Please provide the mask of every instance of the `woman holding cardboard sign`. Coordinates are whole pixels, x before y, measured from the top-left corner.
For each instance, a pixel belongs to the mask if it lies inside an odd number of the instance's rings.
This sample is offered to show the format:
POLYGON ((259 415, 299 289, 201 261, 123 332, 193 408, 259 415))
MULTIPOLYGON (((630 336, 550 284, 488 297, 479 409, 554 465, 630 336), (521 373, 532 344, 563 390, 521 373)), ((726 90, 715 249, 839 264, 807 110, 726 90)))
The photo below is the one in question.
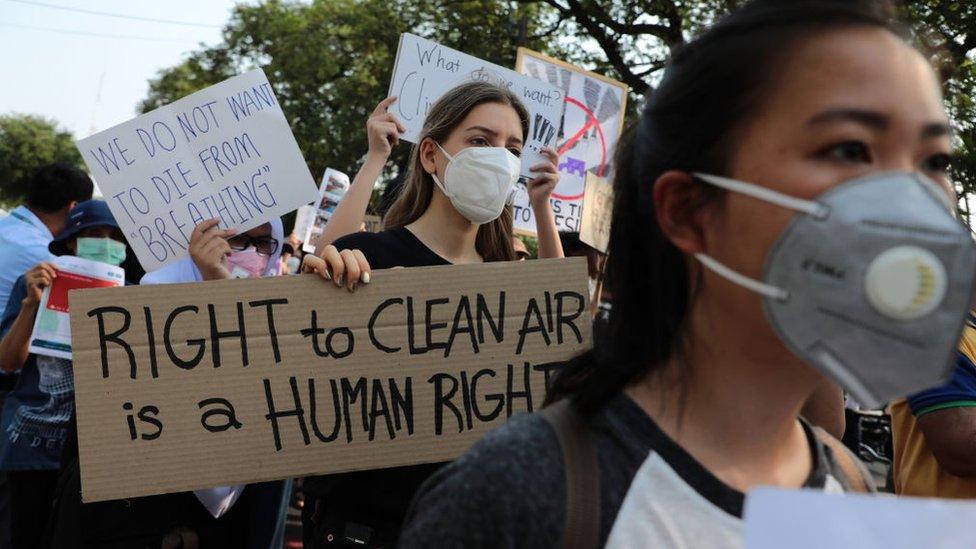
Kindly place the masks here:
POLYGON ((912 47, 882 1, 873 0, 753 0, 676 52, 641 116, 618 146, 608 272, 615 300, 607 338, 563 368, 550 393, 555 402, 540 413, 512 418, 430 479, 418 493, 400 541, 400 547, 742 547, 746 493, 759 486, 845 492, 871 491, 871 477, 839 442, 799 416, 804 402, 830 378, 867 406, 938 384, 947 375, 972 295, 976 254, 969 230, 950 215, 956 199, 947 172, 953 145, 938 79, 925 57, 912 47))
MULTIPOLYGON (((313 272, 352 292, 359 283, 369 283, 370 269, 516 260, 512 242, 512 207, 508 204, 519 174, 519 157, 529 129, 528 113, 515 94, 492 84, 478 82, 455 87, 431 106, 411 159, 410 171, 404 189, 384 219, 384 232, 351 234, 320 250, 320 257, 306 256, 304 270, 313 272)), ((411 497, 423 481, 440 466, 435 464, 306 479, 307 502, 303 512, 306 548, 339 542, 357 547, 393 546, 411 497)), ((539 228, 540 256, 559 257, 563 256, 549 199, 558 180, 555 152, 545 151, 549 161, 532 167, 540 175, 526 184, 539 228)), ((396 141, 398 127, 386 110, 392 99, 379 104, 369 124, 371 154, 389 155, 389 146, 396 141)))

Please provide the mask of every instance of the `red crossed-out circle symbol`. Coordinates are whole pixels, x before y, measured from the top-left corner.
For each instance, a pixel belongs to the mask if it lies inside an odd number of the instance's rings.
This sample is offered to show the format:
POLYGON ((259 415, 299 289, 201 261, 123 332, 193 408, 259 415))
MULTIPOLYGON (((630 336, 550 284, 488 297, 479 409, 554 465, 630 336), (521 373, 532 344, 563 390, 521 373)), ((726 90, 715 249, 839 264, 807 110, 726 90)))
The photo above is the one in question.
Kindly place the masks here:
MULTIPOLYGON (((566 96, 565 102, 582 110, 586 115, 587 120, 583 127, 561 146, 558 151, 558 155, 562 157, 564 153, 573 148, 577 142, 593 128, 595 127, 601 144, 601 160, 597 175, 602 177, 606 168, 607 158, 607 147, 601 124, 593 112, 582 103, 574 98, 566 96)), ((561 195, 553 192, 553 197, 564 200, 577 200, 583 198, 584 194, 582 192, 576 195, 561 195)))

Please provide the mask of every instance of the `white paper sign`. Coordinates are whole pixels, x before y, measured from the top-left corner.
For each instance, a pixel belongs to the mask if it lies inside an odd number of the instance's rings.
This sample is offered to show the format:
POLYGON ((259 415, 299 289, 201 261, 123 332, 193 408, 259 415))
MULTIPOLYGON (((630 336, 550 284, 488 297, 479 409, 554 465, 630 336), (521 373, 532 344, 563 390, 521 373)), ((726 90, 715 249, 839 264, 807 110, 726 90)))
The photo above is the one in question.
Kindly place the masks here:
POLYGON ((50 286, 43 291, 36 316, 28 350, 31 353, 67 359, 72 359, 71 346, 70 318, 68 306, 70 290, 92 288, 111 287, 124 285, 124 272, 122 268, 73 256, 60 256, 52 260, 58 274, 50 286))
POLYGON ((307 253, 314 253, 320 236, 339 203, 345 195, 351 185, 347 174, 331 168, 327 168, 324 174, 320 185, 318 202, 315 206, 315 213, 306 225, 303 235, 303 251, 307 253))
POLYGON ((916 549, 922 547, 946 549, 967 549, 976 546, 976 531, 972 528, 976 520, 976 503, 967 501, 854 494, 828 494, 821 491, 764 488, 751 491, 745 500, 745 549, 812 549, 835 548, 880 549, 916 549))
POLYGON ((409 33, 403 33, 401 37, 389 93, 399 98, 390 110, 402 121, 407 131, 400 137, 410 142, 417 142, 429 107, 448 91, 463 83, 480 80, 498 84, 511 90, 521 99, 529 114, 528 138, 524 146, 521 158, 521 175, 525 178, 535 177, 528 168, 547 159, 539 152, 541 148, 554 146, 564 106, 563 92, 554 85, 537 80, 409 33))
MULTIPOLYGON (((614 148, 622 132, 628 89, 625 84, 524 48, 518 48, 517 70, 521 73, 558 86, 564 95, 566 106, 556 147, 560 156, 558 165, 560 180, 552 196, 551 202, 559 231, 581 231, 582 206, 587 172, 592 172, 602 177, 608 177, 614 148)), ((536 230, 535 220, 526 193, 520 193, 514 207, 515 229, 520 232, 534 234, 536 230)))
POLYGON ((260 69, 232 78, 77 142, 78 148, 142 266, 150 272, 186 255, 190 234, 197 223, 210 218, 219 218, 221 227, 248 230, 316 199, 317 193, 313 179, 265 75, 260 69))
POLYGON ((312 204, 310 205, 303 205, 297 209, 293 233, 296 236, 300 239, 306 234, 310 225, 314 222, 317 209, 317 205, 312 204))

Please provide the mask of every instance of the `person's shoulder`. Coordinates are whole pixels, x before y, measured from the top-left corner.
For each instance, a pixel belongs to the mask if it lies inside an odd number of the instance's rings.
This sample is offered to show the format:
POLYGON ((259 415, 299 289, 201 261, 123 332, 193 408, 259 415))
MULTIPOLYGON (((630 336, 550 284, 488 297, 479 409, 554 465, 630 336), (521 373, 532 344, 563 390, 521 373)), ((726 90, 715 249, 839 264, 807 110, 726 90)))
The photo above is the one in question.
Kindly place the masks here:
POLYGON ((411 247, 407 241, 404 234, 407 229, 399 228, 398 229, 386 230, 377 233, 361 232, 353 233, 340 238, 332 243, 340 251, 348 249, 357 249, 362 252, 373 269, 381 269, 399 266, 404 266, 405 258, 412 257, 416 250, 411 247))
POLYGON ((4 311, 0 312, 0 337, 6 333, 13 321, 20 313, 22 306, 22 301, 27 295, 26 274, 21 274, 15 281, 8 296, 8 300, 4 311))
POLYGON ((534 483, 550 484, 550 479, 558 479, 558 483, 562 484, 562 470, 554 471, 554 464, 561 464, 561 448, 555 433, 549 423, 538 414, 523 413, 514 416, 503 425, 489 432, 470 448, 466 453, 442 470, 442 477, 456 476, 464 478, 464 482, 482 483, 487 490, 504 490, 513 494, 520 490, 532 490, 534 483))
POLYGON ((384 231, 377 233, 372 233, 364 231, 360 231, 346 235, 335 240, 333 244, 338 250, 351 249, 361 249, 364 247, 371 247, 379 243, 389 240, 389 233, 392 231, 384 231))
POLYGON ((3 252, 8 255, 5 258, 4 264, 9 268, 25 271, 42 262, 47 261, 53 261, 55 257, 48 249, 48 241, 35 235, 31 237, 21 238, 10 241, 3 248, 3 252))
POLYGON ((555 432, 549 423, 540 414, 522 413, 514 416, 503 425, 491 431, 479 440, 457 463, 461 466, 476 466, 503 476, 512 474, 521 475, 523 470, 521 462, 536 462, 561 455, 561 450, 555 432))
POLYGON ((420 547, 434 544, 471 547, 524 547, 551 545, 557 541, 562 523, 561 517, 565 502, 565 480, 560 447, 554 431, 539 414, 519 414, 483 437, 463 455, 440 470, 425 483, 415 498, 404 529, 401 546, 420 547))

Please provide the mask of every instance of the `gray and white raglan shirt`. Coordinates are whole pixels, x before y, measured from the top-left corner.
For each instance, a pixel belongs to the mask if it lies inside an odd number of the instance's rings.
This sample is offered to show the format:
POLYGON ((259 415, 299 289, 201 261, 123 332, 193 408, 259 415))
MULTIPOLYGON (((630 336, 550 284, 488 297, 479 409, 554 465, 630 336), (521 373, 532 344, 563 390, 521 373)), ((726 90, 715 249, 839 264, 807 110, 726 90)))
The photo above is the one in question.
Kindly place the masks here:
MULTIPOLYGON (((399 541, 398 547, 431 547, 538 548, 559 547, 565 523, 565 482, 562 453, 554 431, 541 416, 523 413, 484 437, 464 455, 429 478, 414 499, 399 541)), ((608 547, 703 548, 741 548, 744 494, 724 484, 666 435, 631 399, 621 393, 588 420, 596 442, 600 473, 601 513, 600 542, 608 547)), ((830 448, 817 439, 810 427, 804 422, 815 465, 804 486, 837 493, 852 489, 830 448)))

